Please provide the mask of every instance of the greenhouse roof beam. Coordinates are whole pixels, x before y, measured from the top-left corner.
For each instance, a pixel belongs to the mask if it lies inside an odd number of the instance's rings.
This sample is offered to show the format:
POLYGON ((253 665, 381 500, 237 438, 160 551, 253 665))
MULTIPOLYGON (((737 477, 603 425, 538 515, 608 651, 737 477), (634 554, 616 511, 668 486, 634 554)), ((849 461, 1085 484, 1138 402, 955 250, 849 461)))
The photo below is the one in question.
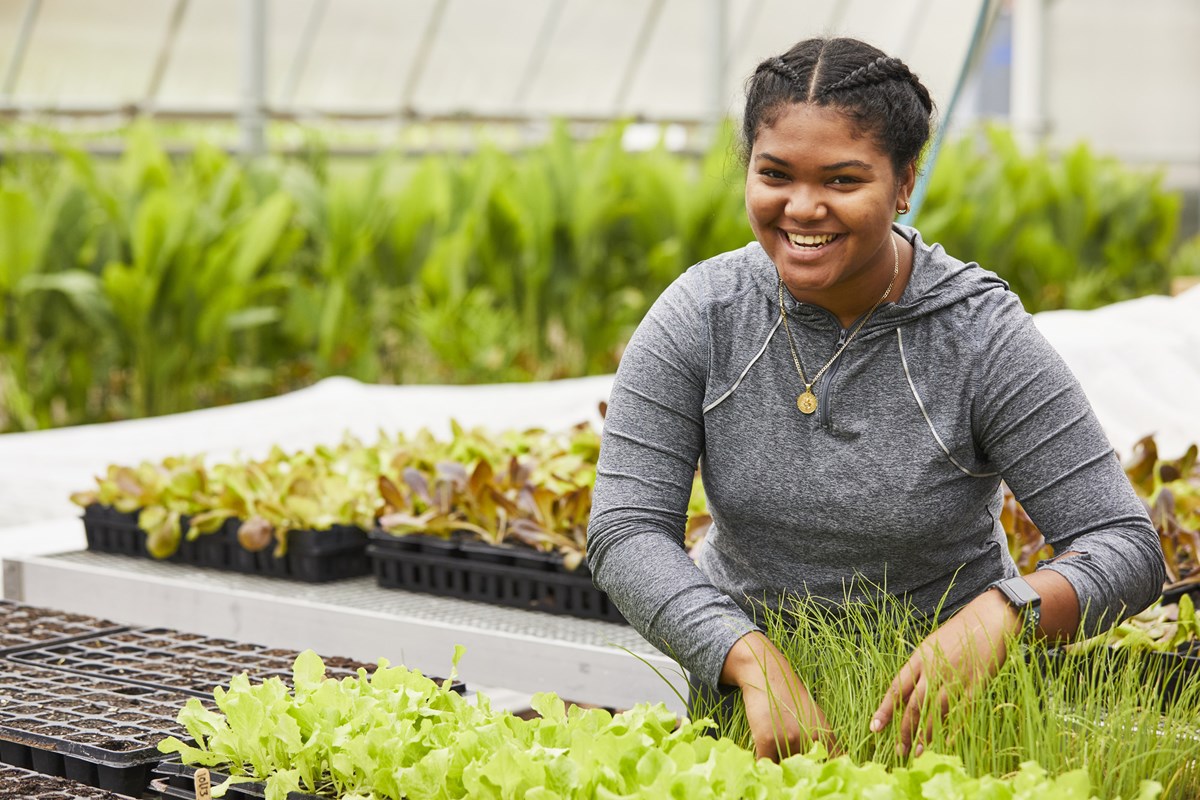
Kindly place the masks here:
POLYGON ((980 0, 978 12, 970 41, 959 70, 949 103, 946 107, 944 117, 940 120, 928 149, 922 171, 916 182, 909 206, 910 220, 915 219, 924 202, 928 189, 929 180, 936 163, 946 132, 951 126, 956 107, 964 89, 968 76, 981 56, 987 32, 999 11, 999 0, 980 0))
POLYGON ((566 0, 553 0, 548 9, 534 44, 531 50, 530 57, 512 98, 513 107, 521 107, 524 103, 531 85, 543 65, 553 39, 553 35, 559 23, 566 0))
POLYGON ((654 0, 650 4, 644 17, 628 62, 614 96, 612 105, 613 113, 618 116, 622 114, 624 108, 634 80, 648 46, 658 20, 661 16, 665 0, 654 0))
POLYGON ((265 99, 266 80, 265 71, 266 37, 266 0, 242 0, 242 23, 243 27, 242 48, 242 95, 239 113, 239 125, 241 129, 241 150, 243 155, 251 157, 259 156, 265 152, 265 120, 266 116, 265 99))
POLYGON ((434 41, 438 34, 445 16, 448 0, 438 0, 432 10, 419 46, 412 60, 410 70, 400 100, 400 115, 405 116, 413 116, 412 102, 424 73, 424 69, 430 55, 434 41))
MULTIPOLYGON (((146 111, 139 103, 117 104, 62 103, 56 104, 16 103, 0 101, 0 118, 23 116, 53 116, 73 118, 116 115, 135 116, 146 111)), ((291 109, 267 108, 265 117, 275 121, 322 120, 357 122, 396 120, 396 111, 375 111, 291 109)), ((478 114, 455 112, 456 113, 412 115, 417 121, 425 123, 458 123, 473 125, 481 123, 522 124, 546 121, 547 115, 540 113, 492 113, 478 114)), ((204 121, 229 120, 237 117, 241 110, 230 106, 216 107, 160 106, 153 109, 155 116, 163 119, 204 121)), ((635 121, 659 124, 703 125, 712 122, 707 117, 672 114, 656 115, 638 114, 635 121)), ((613 122, 613 117, 606 113, 588 114, 555 114, 554 119, 583 124, 603 124, 613 122)))
POLYGON ((18 79, 41 6, 41 0, 28 0, 25 8, 16 42, 5 72, 3 85, 0 89, 0 96, 7 99, 11 97, 18 79))
POLYGON ((189 0, 177 0, 172 10, 165 35, 154 65, 146 91, 144 105, 148 108, 152 108, 158 96, 166 70, 169 64, 176 40, 189 4, 189 0))
POLYGON ((292 105, 300 82, 307 67, 313 47, 321 28, 321 24, 328 6, 328 0, 314 0, 306 19, 296 56, 286 77, 281 96, 282 105, 288 106, 292 105))

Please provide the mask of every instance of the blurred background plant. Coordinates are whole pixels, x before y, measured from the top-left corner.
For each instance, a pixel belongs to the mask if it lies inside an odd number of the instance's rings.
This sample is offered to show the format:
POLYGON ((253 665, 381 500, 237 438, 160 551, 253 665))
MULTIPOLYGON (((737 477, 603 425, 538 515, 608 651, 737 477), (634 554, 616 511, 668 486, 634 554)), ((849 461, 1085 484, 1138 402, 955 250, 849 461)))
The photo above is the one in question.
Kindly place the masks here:
MULTIPOLYGON (((615 123, 582 142, 558 124, 541 145, 513 154, 488 145, 468 153, 407 157, 395 151, 364 159, 331 159, 315 141, 304 158, 240 161, 208 144, 182 155, 168 156, 155 129, 141 122, 127 130, 119 159, 90 155, 63 134, 45 133, 46 153, 24 150, 0 161, 0 432, 156 415, 279 394, 336 374, 376 383, 476 383, 560 378, 614 371, 629 335, 657 295, 689 265, 752 240, 743 209, 741 172, 727 125, 699 157, 656 148, 632 152, 623 146, 624 123, 615 123)), ((926 237, 1003 275, 1031 309, 1087 308, 1148 293, 1165 293, 1174 277, 1200 274, 1200 239, 1176 244, 1180 203, 1154 173, 1135 172, 1080 145, 1059 161, 1042 152, 1022 153, 1005 129, 992 128, 944 147, 916 224, 926 237)))
POLYGON ((1181 207, 1180 196, 1164 190, 1160 174, 1133 171, 1114 158, 1101 157, 1081 142, 1060 158, 1052 158, 1044 149, 1023 153, 1009 130, 991 125, 975 136, 963 137, 942 150, 930 179, 928 196, 916 223, 927 241, 942 243, 949 253, 974 260, 1003 276, 1031 312, 1064 308, 1088 309, 1146 294, 1168 292, 1172 275, 1198 269, 1197 259, 1181 251, 1181 258, 1172 264, 1181 207))

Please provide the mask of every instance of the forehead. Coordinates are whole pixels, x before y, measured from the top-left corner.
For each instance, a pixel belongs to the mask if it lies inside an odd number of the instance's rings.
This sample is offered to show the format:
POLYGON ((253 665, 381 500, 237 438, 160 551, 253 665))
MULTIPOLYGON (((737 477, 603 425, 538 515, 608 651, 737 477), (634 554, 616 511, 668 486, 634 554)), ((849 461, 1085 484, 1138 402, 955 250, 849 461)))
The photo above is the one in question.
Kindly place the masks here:
POLYGON ((851 158, 869 162, 889 162, 889 157, 879 146, 874 136, 863 130, 851 116, 838 108, 804 103, 781 106, 756 132, 752 149, 752 156, 764 152, 790 160, 801 157, 805 159, 814 158, 824 161, 827 156, 840 155, 835 162, 851 158))

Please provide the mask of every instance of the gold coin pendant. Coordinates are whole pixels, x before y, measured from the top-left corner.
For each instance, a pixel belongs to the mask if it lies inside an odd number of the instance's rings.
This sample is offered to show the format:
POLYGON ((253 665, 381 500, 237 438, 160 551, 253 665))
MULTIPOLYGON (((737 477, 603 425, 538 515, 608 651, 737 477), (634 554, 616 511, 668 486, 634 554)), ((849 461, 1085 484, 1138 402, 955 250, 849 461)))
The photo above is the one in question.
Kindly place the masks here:
POLYGON ((817 397, 808 389, 797 397, 797 407, 804 414, 809 415, 815 412, 817 408, 817 397))

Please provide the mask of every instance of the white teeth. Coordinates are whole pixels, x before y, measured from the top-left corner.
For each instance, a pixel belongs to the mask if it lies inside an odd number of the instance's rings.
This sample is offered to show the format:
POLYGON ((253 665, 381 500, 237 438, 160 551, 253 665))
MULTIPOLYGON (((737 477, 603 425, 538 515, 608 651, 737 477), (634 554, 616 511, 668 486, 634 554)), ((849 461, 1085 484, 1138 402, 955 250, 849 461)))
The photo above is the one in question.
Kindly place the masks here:
POLYGON ((790 233, 786 234, 790 240, 794 245, 817 246, 825 244, 833 240, 837 236, 833 234, 819 235, 821 236, 801 235, 790 233))

